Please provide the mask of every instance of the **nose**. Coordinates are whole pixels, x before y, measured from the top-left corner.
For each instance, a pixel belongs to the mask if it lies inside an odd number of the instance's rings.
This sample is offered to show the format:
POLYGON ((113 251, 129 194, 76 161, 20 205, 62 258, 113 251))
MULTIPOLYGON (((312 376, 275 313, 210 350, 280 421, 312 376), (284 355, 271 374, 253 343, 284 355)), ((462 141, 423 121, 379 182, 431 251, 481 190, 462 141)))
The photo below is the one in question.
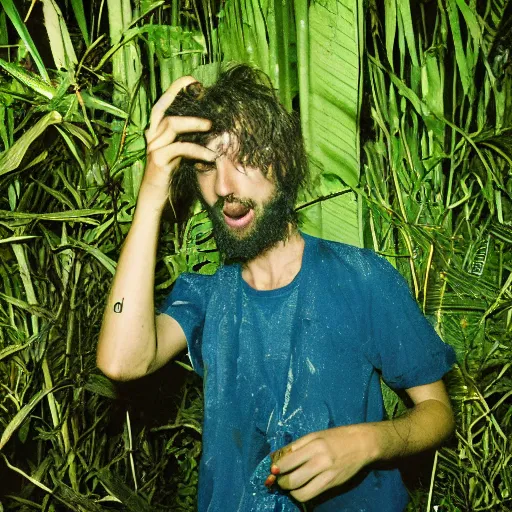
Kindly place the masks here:
POLYGON ((226 197, 235 193, 235 179, 238 172, 235 165, 226 156, 221 156, 216 161, 217 168, 215 178, 215 192, 218 197, 226 197))

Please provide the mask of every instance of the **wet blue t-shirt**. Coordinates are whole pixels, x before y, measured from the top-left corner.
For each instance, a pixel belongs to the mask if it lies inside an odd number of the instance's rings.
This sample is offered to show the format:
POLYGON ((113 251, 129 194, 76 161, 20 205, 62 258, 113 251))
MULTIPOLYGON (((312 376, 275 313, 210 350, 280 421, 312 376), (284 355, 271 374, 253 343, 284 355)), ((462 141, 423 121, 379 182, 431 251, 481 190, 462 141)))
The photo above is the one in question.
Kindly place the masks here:
MULTIPOLYGON (((200 512, 252 511, 295 512, 303 509, 278 488, 267 489, 264 485, 270 466, 270 453, 309 433, 337 426, 383 420, 384 412, 379 375, 394 389, 404 389, 438 381, 454 363, 454 351, 442 342, 417 307, 403 278, 385 259, 370 251, 304 235, 305 246, 301 269, 289 286, 269 291, 254 290, 242 278, 240 265, 225 265, 213 277, 187 273, 181 276, 160 310, 177 320, 186 334, 190 358, 195 371, 204 378, 204 405, 203 450, 200 468, 198 506, 200 512)), ((342 487, 328 493, 307 506, 309 511, 398 512, 405 508, 408 498, 398 470, 367 470, 363 471, 342 487)))

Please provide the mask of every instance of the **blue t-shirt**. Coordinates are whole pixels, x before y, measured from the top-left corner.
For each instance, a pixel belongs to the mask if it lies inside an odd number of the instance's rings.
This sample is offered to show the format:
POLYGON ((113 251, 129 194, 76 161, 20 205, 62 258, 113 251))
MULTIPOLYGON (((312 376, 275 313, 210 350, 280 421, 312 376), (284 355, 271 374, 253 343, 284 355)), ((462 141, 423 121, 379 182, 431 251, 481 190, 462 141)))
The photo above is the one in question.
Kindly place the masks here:
MULTIPOLYGON (((404 389, 440 380, 455 361, 453 350, 442 342, 417 307, 403 278, 387 261, 371 251, 311 237, 304 234, 305 246, 301 269, 290 285, 275 290, 259 291, 252 288, 243 280, 240 265, 225 265, 212 276, 182 274, 160 310, 178 320, 186 335, 193 369, 204 378, 203 450, 200 468, 198 506, 200 512, 250 511, 295 512, 303 509, 278 488, 267 489, 264 485, 270 466, 270 453, 309 433, 338 426, 383 420, 384 412, 379 376, 393 389, 404 389)), ((397 469, 377 470, 365 469, 345 485, 320 497, 307 509, 316 511, 399 512, 406 507, 408 496, 397 469)))

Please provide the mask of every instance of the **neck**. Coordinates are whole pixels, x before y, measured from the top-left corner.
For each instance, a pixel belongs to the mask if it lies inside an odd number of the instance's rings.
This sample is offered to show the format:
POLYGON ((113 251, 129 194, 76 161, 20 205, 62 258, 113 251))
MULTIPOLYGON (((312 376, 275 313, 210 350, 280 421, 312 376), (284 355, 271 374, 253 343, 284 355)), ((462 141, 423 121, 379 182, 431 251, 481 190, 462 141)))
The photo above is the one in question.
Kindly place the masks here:
POLYGON ((290 283, 295 277, 300 270, 302 263, 302 259, 304 248, 304 240, 296 228, 290 227, 288 237, 267 251, 247 263, 243 266, 242 275, 243 279, 253 288, 260 290, 270 290, 280 288, 290 283))

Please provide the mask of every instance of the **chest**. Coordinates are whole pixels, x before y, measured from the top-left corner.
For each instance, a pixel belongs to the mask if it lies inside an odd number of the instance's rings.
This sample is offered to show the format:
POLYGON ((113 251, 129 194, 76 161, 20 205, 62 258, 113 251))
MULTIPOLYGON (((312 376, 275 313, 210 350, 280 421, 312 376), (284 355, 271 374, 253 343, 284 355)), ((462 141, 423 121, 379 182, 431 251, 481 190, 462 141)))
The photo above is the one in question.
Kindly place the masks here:
POLYGON ((221 395, 236 408, 238 404, 250 404, 252 410, 265 409, 265 419, 275 409, 283 419, 299 409, 318 412, 320 404, 325 404, 325 412, 328 417, 331 409, 350 410, 352 401, 361 402, 361 393, 366 387, 373 370, 365 354, 366 330, 364 326, 364 313, 355 300, 348 300, 341 287, 326 287, 322 289, 298 286, 288 295, 257 300, 244 293, 218 295, 212 301, 207 311, 203 334, 202 355, 207 371, 205 391, 217 397, 221 395))

